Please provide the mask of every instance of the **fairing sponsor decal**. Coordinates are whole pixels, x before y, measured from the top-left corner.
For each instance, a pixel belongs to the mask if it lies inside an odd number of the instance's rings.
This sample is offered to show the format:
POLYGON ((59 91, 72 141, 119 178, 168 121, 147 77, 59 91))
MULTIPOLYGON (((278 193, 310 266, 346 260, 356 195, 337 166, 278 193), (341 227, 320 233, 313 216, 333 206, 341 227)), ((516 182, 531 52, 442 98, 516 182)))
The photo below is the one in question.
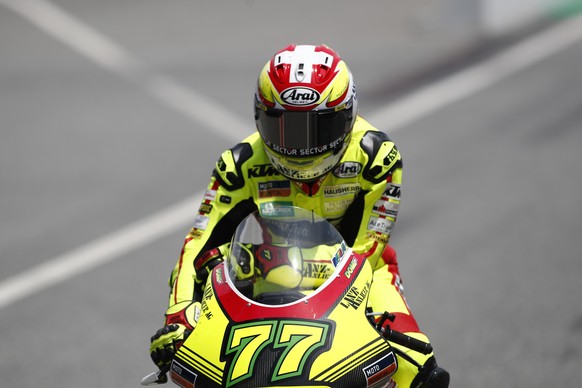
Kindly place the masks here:
POLYGON ((375 388, 385 387, 388 379, 396 372, 397 368, 397 363, 394 355, 391 351, 389 354, 372 364, 366 367, 362 370, 367 380, 368 387, 375 388))

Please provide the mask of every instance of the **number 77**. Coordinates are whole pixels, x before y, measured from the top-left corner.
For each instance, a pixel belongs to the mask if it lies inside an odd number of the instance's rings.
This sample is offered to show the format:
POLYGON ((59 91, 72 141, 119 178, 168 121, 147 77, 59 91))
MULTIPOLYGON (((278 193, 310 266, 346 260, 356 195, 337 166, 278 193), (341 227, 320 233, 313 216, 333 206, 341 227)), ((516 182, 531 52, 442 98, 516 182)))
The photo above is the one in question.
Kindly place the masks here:
POLYGON ((276 321, 258 321, 232 326, 225 349, 225 355, 230 364, 226 378, 226 386, 228 387, 251 377, 257 359, 261 353, 270 349, 268 345, 272 344, 272 350, 283 349, 275 365, 271 381, 276 381, 300 375, 304 373, 307 361, 313 352, 327 343, 326 339, 328 335, 330 323, 324 322, 298 321, 294 320, 276 321))

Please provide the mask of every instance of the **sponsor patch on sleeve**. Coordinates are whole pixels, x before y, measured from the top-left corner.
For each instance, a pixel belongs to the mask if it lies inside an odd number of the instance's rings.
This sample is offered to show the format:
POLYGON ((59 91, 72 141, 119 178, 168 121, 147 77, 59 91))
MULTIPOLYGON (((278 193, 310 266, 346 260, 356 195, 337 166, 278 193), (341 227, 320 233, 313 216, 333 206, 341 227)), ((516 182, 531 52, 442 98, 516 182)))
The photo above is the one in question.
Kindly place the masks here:
POLYGON ((400 197, 401 189, 401 185, 391 184, 385 191, 382 196, 384 199, 388 199, 392 198, 395 199, 399 199, 400 197))
POLYGON ((209 222, 210 218, 206 216, 202 215, 198 215, 194 220, 194 223, 193 228, 201 230, 205 230, 209 222))
POLYGON ((205 200, 213 201, 215 199, 216 195, 216 190, 206 190, 206 191, 203 198, 205 200))
POLYGON ((399 203, 387 201, 388 200, 378 200, 373 207, 373 212, 382 215, 387 216, 396 217, 399 207, 399 203))
POLYGON ((366 238, 369 239, 376 241, 383 244, 387 244, 389 240, 387 236, 384 234, 379 234, 376 232, 367 232, 366 234, 366 238))
POLYGON ((202 203, 199 209, 199 213, 203 213, 207 214, 210 213, 213 207, 211 204, 203 203, 202 203))
POLYGON ((189 235, 194 239, 201 239, 203 235, 203 231, 197 230, 199 229, 192 228, 189 235))
POLYGON ((371 216, 369 220, 368 225, 368 229, 371 230, 379 232, 385 234, 390 234, 394 226, 394 222, 390 220, 385 218, 375 217, 371 216))

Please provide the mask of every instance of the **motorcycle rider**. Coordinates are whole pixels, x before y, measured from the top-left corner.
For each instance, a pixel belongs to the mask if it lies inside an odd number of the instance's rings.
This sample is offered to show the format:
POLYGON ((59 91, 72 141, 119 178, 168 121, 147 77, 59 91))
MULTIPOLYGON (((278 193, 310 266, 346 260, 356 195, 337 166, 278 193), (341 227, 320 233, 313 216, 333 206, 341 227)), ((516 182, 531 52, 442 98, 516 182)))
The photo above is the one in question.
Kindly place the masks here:
MULTIPOLYGON (((169 280, 171 289, 164 327, 152 337, 150 351, 153 362, 160 368, 168 367, 175 352, 195 327, 201 312, 201 299, 208 272, 227 256, 230 239, 239 222, 255 210, 276 209, 277 203, 292 205, 311 210, 329 220, 356 252, 366 255, 375 271, 368 303, 374 311, 388 311, 396 317, 390 324, 391 328, 427 342, 427 337, 420 331, 404 297, 395 251, 388 244, 397 216, 400 200, 402 169, 401 155, 391 139, 358 116, 356 92, 351 72, 336 51, 325 45, 289 45, 276 53, 266 64, 260 73, 254 100, 256 132, 223 153, 217 162, 191 230, 185 239, 182 251, 169 280)), ((448 373, 437 365, 433 354, 425 355, 406 349, 406 357, 399 359, 398 379, 401 386, 424 387, 447 387, 449 379, 448 373)))

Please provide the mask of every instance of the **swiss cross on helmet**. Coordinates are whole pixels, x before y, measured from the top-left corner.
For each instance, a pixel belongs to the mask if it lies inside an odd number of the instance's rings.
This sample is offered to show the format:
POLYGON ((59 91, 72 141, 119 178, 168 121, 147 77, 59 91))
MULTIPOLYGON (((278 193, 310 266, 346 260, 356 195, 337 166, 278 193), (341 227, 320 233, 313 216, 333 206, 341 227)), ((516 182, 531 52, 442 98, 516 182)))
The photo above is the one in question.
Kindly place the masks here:
POLYGON ((324 45, 290 45, 276 53, 264 67, 259 76, 257 90, 255 96, 255 121, 270 161, 281 174, 293 180, 306 181, 317 179, 333 169, 339 162, 348 144, 357 113, 357 102, 353 78, 346 64, 335 51, 324 45))

